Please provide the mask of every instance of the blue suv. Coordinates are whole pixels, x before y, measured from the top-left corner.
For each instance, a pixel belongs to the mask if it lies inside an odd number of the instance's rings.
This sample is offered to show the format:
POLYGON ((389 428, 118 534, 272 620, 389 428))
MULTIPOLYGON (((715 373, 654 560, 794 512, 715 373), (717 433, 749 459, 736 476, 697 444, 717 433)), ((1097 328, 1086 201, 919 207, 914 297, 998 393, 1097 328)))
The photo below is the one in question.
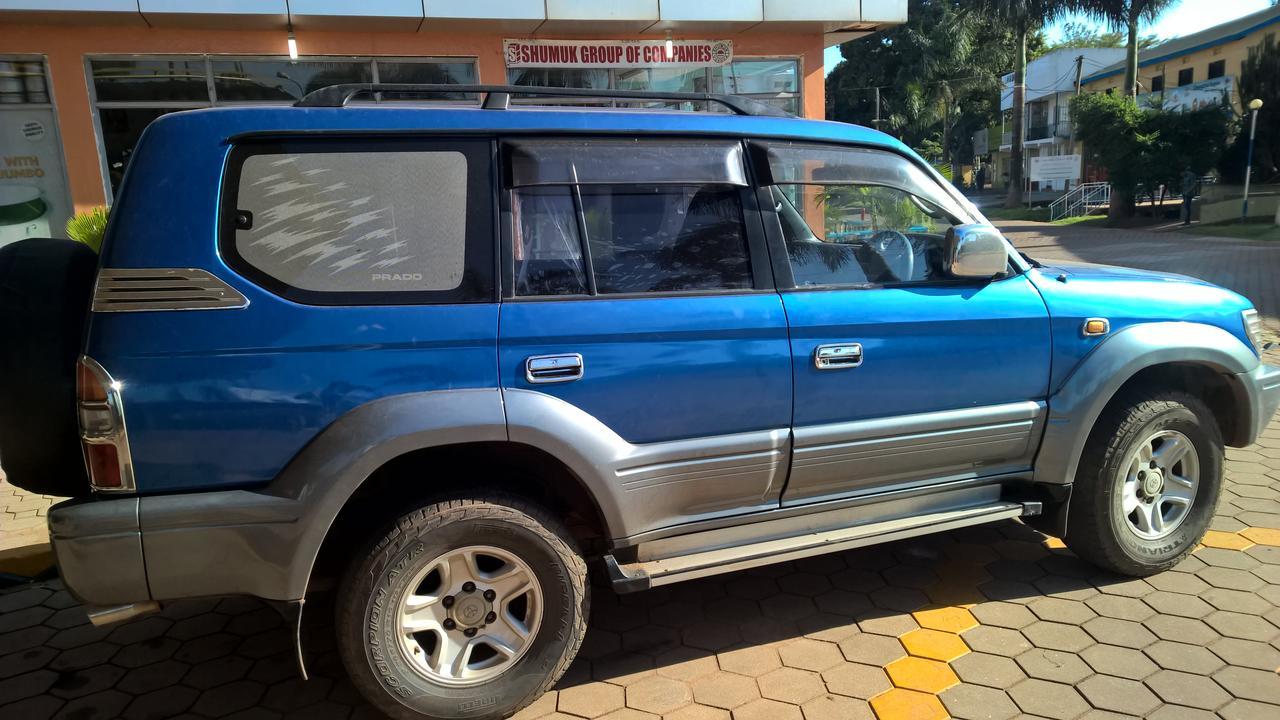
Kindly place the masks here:
MULTIPOLYGON (((512 105, 513 87, 329 87, 289 107, 229 107, 164 115, 145 131, 121 188, 98 262, 48 241, 0 276, 12 287, 46 284, 88 306, 46 350, 9 351, 2 453, 17 484, 84 490, 49 513, 53 544, 65 583, 101 624, 131 617, 178 598, 244 593, 284 604, 297 616, 307 595, 336 577, 336 630, 342 657, 359 690, 392 718, 505 717, 534 700, 563 674, 583 639, 589 604, 588 562, 618 593, 1013 517, 1062 537, 1076 554, 1114 572, 1143 576, 1171 567, 1193 549, 1208 525, 1221 487, 1224 445, 1248 446, 1280 404, 1280 371, 1260 363, 1259 315, 1241 295, 1190 278, 1082 265, 1044 266, 1015 252, 979 212, 915 154, 891 137, 861 127, 780 117, 765 106, 727 96, 610 93, 610 108, 512 105), (349 102, 353 97, 447 91, 483 95, 479 106, 349 102)), ((53 302, 36 290, 10 294, 10 326, 53 302)), ((606 103, 598 92, 537 90, 575 103, 606 103)))

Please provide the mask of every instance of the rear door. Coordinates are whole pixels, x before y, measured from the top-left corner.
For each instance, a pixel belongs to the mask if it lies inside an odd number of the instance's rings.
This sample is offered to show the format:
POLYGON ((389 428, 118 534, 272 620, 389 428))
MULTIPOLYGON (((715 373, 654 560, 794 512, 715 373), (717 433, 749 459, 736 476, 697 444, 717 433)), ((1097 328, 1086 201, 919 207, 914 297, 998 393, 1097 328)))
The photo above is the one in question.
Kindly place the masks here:
POLYGON ((1049 374, 1050 340, 1047 310, 1035 287, 1015 268, 995 279, 954 279, 946 272, 945 239, 948 228, 974 219, 934 179, 904 157, 878 150, 777 142, 751 146, 765 184, 760 193, 791 333, 795 393, 793 461, 783 503, 969 481, 1030 468, 1043 419, 1049 374))
POLYGON ((503 144, 504 297, 500 327, 500 380, 508 399, 516 392, 536 393, 584 412, 590 432, 638 459, 607 470, 608 493, 624 518, 627 535, 699 519, 776 506, 785 474, 786 446, 791 416, 791 368, 785 314, 773 282, 754 193, 748 187, 741 143, 735 140, 623 139, 614 137, 511 141, 503 144))

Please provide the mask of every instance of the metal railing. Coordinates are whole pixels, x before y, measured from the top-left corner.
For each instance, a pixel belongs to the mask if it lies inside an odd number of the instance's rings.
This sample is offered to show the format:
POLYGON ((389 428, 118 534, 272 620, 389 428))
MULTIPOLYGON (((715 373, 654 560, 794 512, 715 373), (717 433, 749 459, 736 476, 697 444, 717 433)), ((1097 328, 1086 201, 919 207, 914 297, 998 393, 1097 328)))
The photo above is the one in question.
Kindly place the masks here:
POLYGON ((1077 217, 1090 214, 1097 209, 1110 204, 1111 194, 1111 187, 1109 183, 1103 182, 1093 182, 1079 184, 1049 205, 1050 220, 1056 220, 1066 217, 1077 217))

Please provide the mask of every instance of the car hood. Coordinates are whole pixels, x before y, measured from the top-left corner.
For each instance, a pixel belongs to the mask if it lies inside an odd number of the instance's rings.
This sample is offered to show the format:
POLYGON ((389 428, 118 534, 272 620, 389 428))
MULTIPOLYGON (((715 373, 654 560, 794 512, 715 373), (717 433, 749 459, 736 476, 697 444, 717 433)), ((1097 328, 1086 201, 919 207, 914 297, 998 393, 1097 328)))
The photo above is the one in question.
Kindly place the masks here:
POLYGON ((1051 276, 1066 275, 1068 280, 1073 278, 1098 282, 1130 282, 1185 283, 1208 287, 1219 287, 1203 280, 1185 275, 1114 266, 1065 261, 1056 261, 1049 263, 1041 263, 1040 272, 1051 276))

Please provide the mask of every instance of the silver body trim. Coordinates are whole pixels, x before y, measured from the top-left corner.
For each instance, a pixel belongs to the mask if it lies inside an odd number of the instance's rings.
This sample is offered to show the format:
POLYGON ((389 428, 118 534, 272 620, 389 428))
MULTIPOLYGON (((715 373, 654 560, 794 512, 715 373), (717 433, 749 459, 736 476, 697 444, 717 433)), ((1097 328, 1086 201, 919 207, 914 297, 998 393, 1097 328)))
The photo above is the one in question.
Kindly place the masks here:
POLYGON ((92 308, 93 312, 118 312, 228 309, 246 308, 250 302, 244 295, 208 271, 195 268, 161 268, 139 269, 105 268, 100 270, 95 287, 92 308))

